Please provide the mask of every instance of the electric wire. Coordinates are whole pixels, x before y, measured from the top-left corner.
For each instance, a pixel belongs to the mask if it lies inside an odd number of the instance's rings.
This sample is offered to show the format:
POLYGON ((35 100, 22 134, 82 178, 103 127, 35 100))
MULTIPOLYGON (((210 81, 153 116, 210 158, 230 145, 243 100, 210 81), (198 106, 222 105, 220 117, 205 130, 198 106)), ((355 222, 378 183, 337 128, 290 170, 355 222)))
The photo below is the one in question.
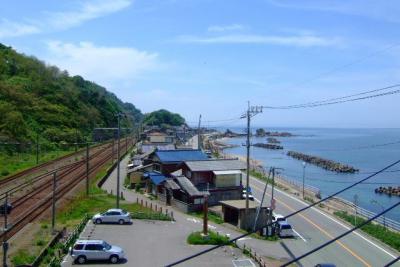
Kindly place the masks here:
POLYGON ((396 207, 400 205, 400 201, 386 209, 367 220, 350 229, 342 234, 324 243, 313 249, 302 255, 297 257, 282 265, 280 267, 284 267, 288 266, 293 263, 297 262, 302 259, 310 255, 327 246, 347 235, 353 232, 358 229, 374 220, 384 214, 388 212, 396 207))
MULTIPOLYGON (((301 104, 284 106, 263 106, 263 108, 270 109, 291 109, 308 108, 324 106, 339 104, 344 103, 357 101, 375 98, 385 96, 392 95, 400 93, 400 89, 395 89, 397 90, 392 90, 387 92, 359 97, 355 97, 353 96, 367 94, 369 91, 356 94, 352 96, 339 97, 337 100, 324 100, 305 103, 301 104)), ((375 91, 386 90, 390 88, 400 87, 400 84, 396 84, 391 86, 373 90, 370 91, 375 91)))
POLYGON ((400 256, 394 259, 388 263, 384 265, 384 267, 388 267, 392 265, 398 261, 400 260, 400 256))
MULTIPOLYGON (((286 219, 306 210, 311 208, 335 196, 340 194, 373 177, 400 163, 400 159, 399 159, 376 172, 338 191, 320 200, 293 212, 283 218, 286 219)), ((216 245, 187 257, 174 262, 170 264, 166 265, 166 267, 174 266, 181 263, 185 262, 189 260, 207 253, 225 245, 224 243, 220 245, 216 245)), ((258 229, 255 231, 251 231, 229 240, 228 243, 232 243, 253 233, 265 227, 271 226, 274 223, 269 223, 258 229)))

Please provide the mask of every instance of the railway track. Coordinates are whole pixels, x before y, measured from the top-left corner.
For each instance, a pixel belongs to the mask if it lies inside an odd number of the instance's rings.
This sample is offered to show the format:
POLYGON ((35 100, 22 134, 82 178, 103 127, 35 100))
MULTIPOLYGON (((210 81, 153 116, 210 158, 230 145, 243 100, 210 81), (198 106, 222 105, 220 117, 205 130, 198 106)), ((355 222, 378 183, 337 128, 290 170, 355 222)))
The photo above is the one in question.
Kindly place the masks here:
MULTIPOLYGON (((54 171, 60 171, 67 172, 71 169, 79 165, 80 166, 86 163, 86 159, 82 159, 82 160, 74 162, 74 163, 55 168, 42 174, 39 174, 35 176, 28 175, 26 176, 19 176, 16 178, 12 177, 13 179, 6 181, 6 185, 3 184, 0 188, 2 188, 2 192, 0 194, 0 202, 1 204, 5 197, 5 192, 8 192, 9 197, 12 199, 19 196, 17 194, 23 194, 22 190, 26 188, 27 190, 32 189, 28 187, 37 187, 38 185, 47 183, 50 178, 49 178, 54 171)), ((105 149, 111 146, 111 143, 108 143, 97 146, 95 151, 92 150, 92 155, 88 156, 90 161, 95 155, 96 156, 105 149)), ((59 162, 53 160, 52 164, 61 165, 59 164, 64 163, 64 159, 60 159, 59 162)))
MULTIPOLYGON (((52 173, 50 173, 48 179, 44 180, 27 193, 17 198, 10 200, 14 207, 12 212, 9 217, 9 223, 11 226, 7 232, 7 236, 6 237, 3 231, 0 235, 0 240, 5 237, 8 239, 14 235, 19 231, 27 224, 33 221, 47 211, 52 206, 52 173)), ((56 200, 60 200, 82 181, 86 178, 86 162, 83 161, 78 164, 72 164, 71 168, 65 169, 57 173, 56 190, 56 200)), ((89 176, 93 176, 108 162, 112 159, 115 153, 113 153, 112 145, 110 145, 91 155, 89 162, 90 163, 89 176)), ((129 147, 132 143, 130 138, 127 142, 129 147)), ((4 222, 2 224, 4 227, 4 222)))
MULTIPOLYGON (((33 167, 29 169, 24 170, 13 175, 7 177, 0 180, 0 189, 6 189, 9 184, 13 185, 23 178, 26 178, 30 176, 34 177, 40 175, 44 175, 53 171, 54 170, 48 170, 54 167, 63 162, 70 161, 74 160, 77 156, 84 156, 85 148, 76 152, 71 153, 50 161, 41 164, 33 167)), ((100 148, 105 144, 97 144, 93 146, 92 145, 91 150, 96 150, 100 148)))

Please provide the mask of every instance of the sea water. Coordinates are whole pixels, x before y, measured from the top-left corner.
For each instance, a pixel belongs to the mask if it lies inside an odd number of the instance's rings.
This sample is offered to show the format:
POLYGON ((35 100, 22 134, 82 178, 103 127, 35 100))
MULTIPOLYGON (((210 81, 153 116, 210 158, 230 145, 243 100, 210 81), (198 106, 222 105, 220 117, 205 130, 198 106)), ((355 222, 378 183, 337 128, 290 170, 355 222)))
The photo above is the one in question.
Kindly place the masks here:
MULTIPOLYGON (((294 137, 276 137, 284 148, 283 150, 271 150, 251 146, 251 158, 260 160, 267 169, 272 166, 283 169, 281 175, 301 182, 303 175, 303 165, 301 160, 294 159, 286 155, 287 151, 291 150, 332 160, 358 168, 359 173, 349 174, 332 172, 310 164, 306 164, 305 171, 305 183, 320 189, 323 198, 371 174, 400 159, 400 129, 342 129, 298 128, 264 128, 269 131, 286 131, 292 133, 294 137), (387 145, 389 143, 397 143, 387 145)), ((373 191, 380 186, 400 186, 400 163, 390 169, 343 193, 338 196, 353 202, 356 198, 356 203, 360 206, 376 213, 382 211, 382 207, 388 207, 400 201, 400 197, 396 196, 389 197, 383 194, 377 194, 373 191), (377 201, 380 205, 376 204, 373 200, 377 201)), ((245 137, 227 139, 226 143, 238 145, 238 147, 226 149, 226 153, 246 156, 245 137)), ((396 208, 385 215, 390 218, 400 222, 400 208, 396 208)), ((267 143, 266 137, 251 137, 251 143, 267 143)), ((244 128, 230 128, 235 132, 244 133, 244 128)))

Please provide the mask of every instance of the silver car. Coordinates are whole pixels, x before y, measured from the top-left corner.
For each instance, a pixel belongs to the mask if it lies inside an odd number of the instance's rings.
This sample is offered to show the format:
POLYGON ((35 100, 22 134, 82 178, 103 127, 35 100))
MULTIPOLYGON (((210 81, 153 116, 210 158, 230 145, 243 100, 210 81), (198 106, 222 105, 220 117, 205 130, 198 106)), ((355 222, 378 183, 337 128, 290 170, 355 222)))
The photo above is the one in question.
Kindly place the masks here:
POLYGON ((107 260, 113 263, 118 263, 121 259, 125 259, 124 251, 119 246, 113 246, 102 240, 79 240, 75 242, 74 246, 70 248, 70 254, 73 259, 76 263, 83 264, 90 260, 107 260))
POLYGON ((131 223, 132 221, 130 213, 124 210, 120 209, 109 209, 108 211, 94 215, 92 219, 93 223, 97 224, 106 223, 118 223, 120 224, 131 223))

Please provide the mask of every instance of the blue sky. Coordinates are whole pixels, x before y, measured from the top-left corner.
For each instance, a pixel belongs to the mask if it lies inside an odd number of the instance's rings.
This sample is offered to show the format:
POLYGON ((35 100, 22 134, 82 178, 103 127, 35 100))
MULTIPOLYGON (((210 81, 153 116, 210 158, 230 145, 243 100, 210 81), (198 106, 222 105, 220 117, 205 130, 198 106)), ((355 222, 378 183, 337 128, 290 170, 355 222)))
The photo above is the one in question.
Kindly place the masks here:
MULTIPOLYGON (((27 1, 17 0, 0 0, 0 42, 14 47, 17 51, 32 55, 66 70, 72 75, 78 74, 104 86, 125 101, 132 102, 144 112, 162 108, 181 113, 189 122, 196 121, 200 113, 204 121, 236 118, 246 109, 248 100, 254 105, 289 105, 330 98, 382 87, 398 83, 400 76, 400 47, 399 43, 400 5, 399 1, 349 0, 345 1, 281 0, 224 1, 194 0, 112 0, 27 1)), ((254 118, 254 125, 275 126, 336 127, 400 127, 398 116, 400 109, 398 95, 373 100, 311 109, 279 111, 266 110, 254 118)), ((227 125, 233 122, 210 122, 205 125, 227 125)), ((234 121, 235 125, 244 125, 244 121, 234 121)))

